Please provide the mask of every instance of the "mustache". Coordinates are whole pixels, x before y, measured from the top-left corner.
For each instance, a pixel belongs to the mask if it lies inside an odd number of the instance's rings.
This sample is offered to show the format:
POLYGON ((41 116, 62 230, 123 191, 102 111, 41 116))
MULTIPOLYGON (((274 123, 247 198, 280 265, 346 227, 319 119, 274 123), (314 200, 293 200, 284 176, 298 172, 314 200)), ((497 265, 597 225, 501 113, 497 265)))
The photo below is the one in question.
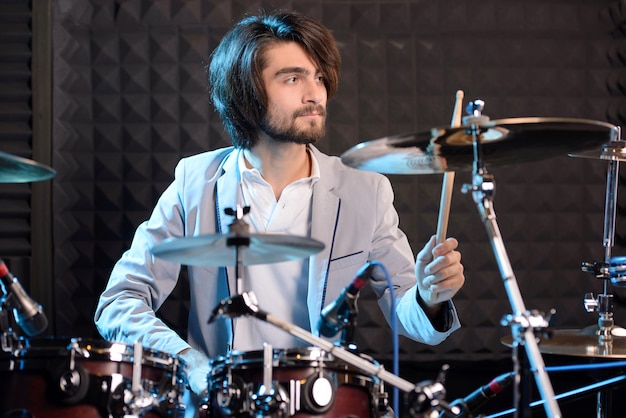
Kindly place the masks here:
POLYGON ((294 112, 293 117, 297 117, 308 114, 315 113, 319 114, 321 116, 325 116, 326 114, 326 109, 321 105, 310 105, 302 108, 294 112))

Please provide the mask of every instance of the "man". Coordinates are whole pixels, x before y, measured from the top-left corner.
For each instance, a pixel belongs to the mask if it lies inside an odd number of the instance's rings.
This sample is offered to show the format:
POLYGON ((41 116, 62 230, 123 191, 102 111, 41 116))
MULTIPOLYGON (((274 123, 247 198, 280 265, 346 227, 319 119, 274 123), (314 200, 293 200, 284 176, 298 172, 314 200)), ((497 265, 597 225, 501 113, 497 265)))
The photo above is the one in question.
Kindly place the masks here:
MULTIPOLYGON (((340 62, 339 50, 330 32, 317 21, 296 13, 278 12, 245 19, 233 27, 213 53, 208 70, 212 100, 234 145, 183 159, 176 168, 175 179, 161 197, 149 220, 139 226, 130 248, 114 268, 94 317, 103 338, 131 343, 142 340, 144 346, 179 356, 188 364, 188 385, 195 394, 206 392, 210 358, 236 350, 260 350, 266 342, 277 348, 291 348, 306 345, 287 333, 250 318, 208 320, 213 309, 237 290, 233 260, 224 260, 224 266, 189 266, 190 294, 190 314, 187 339, 170 330, 155 314, 178 280, 181 265, 152 256, 151 249, 165 239, 226 233, 234 217, 225 215, 226 210, 248 205, 251 211, 244 218, 253 233, 286 234, 309 237, 325 244, 323 251, 302 260, 248 266, 243 269, 243 289, 254 292, 261 308, 317 335, 316 325, 324 307, 333 301, 368 260, 382 264, 392 280, 397 302, 396 313, 401 334, 428 344, 438 344, 460 325, 450 300, 465 283, 457 240, 450 238, 437 244, 433 236, 415 258, 404 233, 399 230, 391 186, 386 176, 345 167, 339 158, 322 154, 313 145, 325 135, 326 104, 337 90, 340 62)), ((390 317, 390 292, 381 268, 374 269, 371 285, 386 316, 390 317)))

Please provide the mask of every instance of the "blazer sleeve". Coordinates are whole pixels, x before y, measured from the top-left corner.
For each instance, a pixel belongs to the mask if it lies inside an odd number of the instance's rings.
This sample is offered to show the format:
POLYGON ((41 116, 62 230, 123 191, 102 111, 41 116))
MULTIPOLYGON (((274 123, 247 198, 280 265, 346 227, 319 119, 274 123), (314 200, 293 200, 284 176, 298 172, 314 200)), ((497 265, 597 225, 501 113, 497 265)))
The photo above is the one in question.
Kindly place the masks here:
POLYGON ((105 289, 99 299, 95 314, 95 325, 105 340, 132 343, 141 341, 144 346, 163 351, 173 355, 190 346, 179 335, 158 318, 156 312, 175 287, 180 273, 180 264, 167 261, 154 257, 151 252, 152 247, 169 237, 184 236, 183 212, 179 190, 184 178, 184 163, 178 163, 175 172, 175 179, 160 197, 149 219, 141 224, 136 231, 130 247, 115 265, 105 289))
POLYGON ((432 345, 439 344, 448 337, 451 333, 460 328, 460 324, 454 304, 450 303, 443 309, 449 309, 448 315, 451 320, 447 329, 437 331, 418 302, 417 295, 417 286, 415 274, 415 256, 405 234, 399 227, 399 217, 393 203, 394 195, 392 187, 388 178, 384 176, 379 176, 376 198, 376 219, 377 225, 372 243, 372 249, 368 259, 381 263, 384 269, 375 269, 376 275, 373 279, 372 286, 378 297, 378 302, 389 323, 389 313, 392 309, 392 290, 396 307, 395 311, 398 325, 398 333, 416 341, 432 345), (389 279, 392 284, 391 288, 388 284, 389 279))

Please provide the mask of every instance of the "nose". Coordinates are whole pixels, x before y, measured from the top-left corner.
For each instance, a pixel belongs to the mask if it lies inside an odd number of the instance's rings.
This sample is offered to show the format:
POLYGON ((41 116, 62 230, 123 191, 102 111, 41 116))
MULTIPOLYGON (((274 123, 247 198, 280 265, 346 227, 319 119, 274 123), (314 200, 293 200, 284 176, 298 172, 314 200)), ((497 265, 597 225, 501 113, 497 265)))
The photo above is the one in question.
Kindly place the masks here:
POLYGON ((303 98, 302 96, 303 103, 314 104, 319 104, 324 102, 326 98, 327 94, 325 85, 322 81, 315 79, 307 81, 305 84, 305 87, 303 93, 303 98))

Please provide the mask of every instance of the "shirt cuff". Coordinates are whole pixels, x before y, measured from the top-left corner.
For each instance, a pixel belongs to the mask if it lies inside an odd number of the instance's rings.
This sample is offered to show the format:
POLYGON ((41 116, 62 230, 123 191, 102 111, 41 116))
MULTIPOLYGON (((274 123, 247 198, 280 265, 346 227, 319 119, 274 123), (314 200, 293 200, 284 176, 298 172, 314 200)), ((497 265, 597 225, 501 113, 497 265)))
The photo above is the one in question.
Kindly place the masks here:
MULTIPOLYGON (((453 309, 452 304, 450 300, 443 302, 440 311, 434 316, 426 314, 434 329, 439 332, 447 332, 452 328, 453 324, 453 309)), ((418 303, 422 309, 426 313, 428 308, 421 296, 418 290, 416 290, 416 298, 418 303)))

